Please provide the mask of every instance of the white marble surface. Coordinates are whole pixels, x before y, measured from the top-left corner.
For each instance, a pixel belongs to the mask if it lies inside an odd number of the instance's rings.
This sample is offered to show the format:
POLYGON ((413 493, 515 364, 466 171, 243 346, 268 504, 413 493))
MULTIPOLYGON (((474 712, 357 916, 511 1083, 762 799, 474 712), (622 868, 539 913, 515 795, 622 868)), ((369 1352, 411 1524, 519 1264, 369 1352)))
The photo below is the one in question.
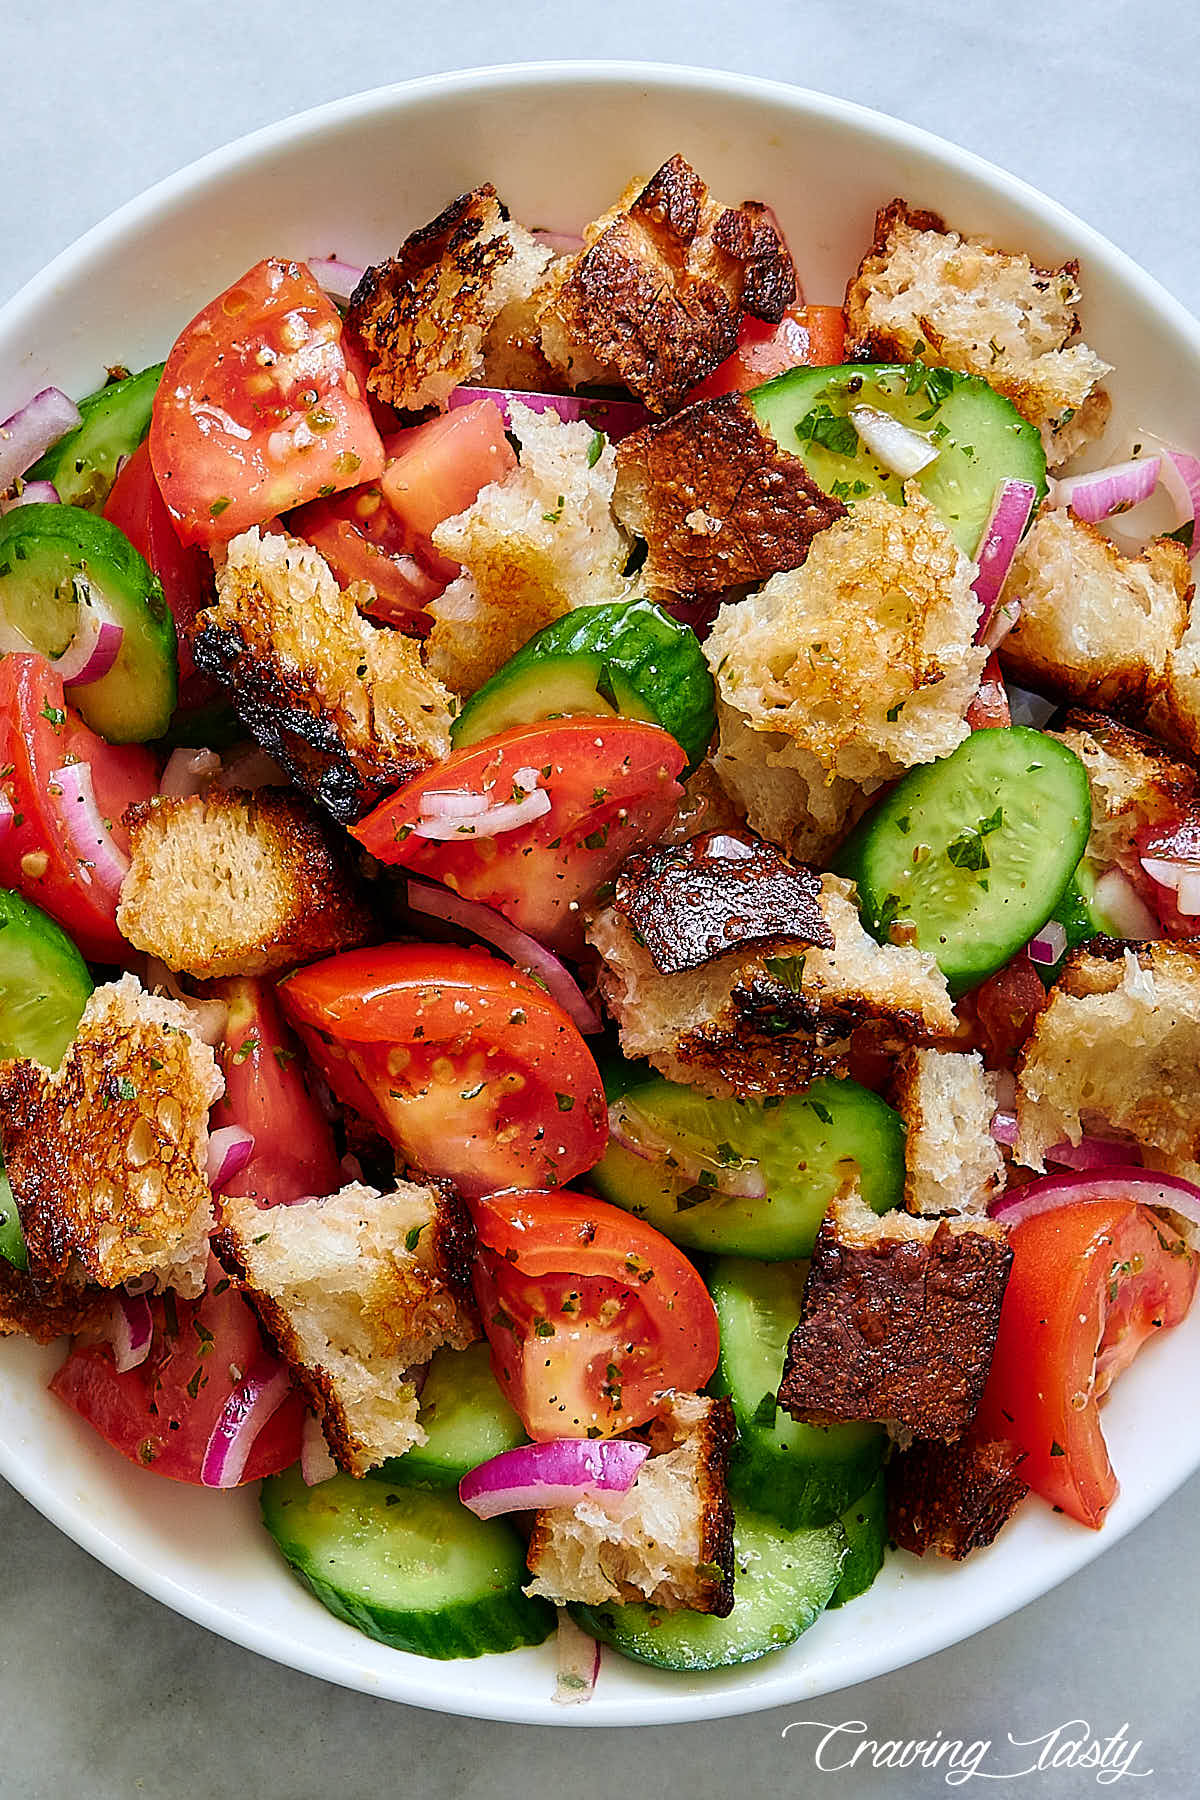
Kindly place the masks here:
MULTIPOLYGON (((1043 187, 1113 238, 1195 309, 1200 282, 1200 253, 1190 201, 1198 170, 1195 93, 1200 17, 1190 0, 1081 0, 1071 9, 1015 0, 996 7, 937 0, 912 8, 839 0, 613 0, 589 11, 539 0, 463 1, 429 10, 351 0, 320 10, 278 0, 182 6, 165 0, 46 0, 38 9, 8 8, 0 35, 5 90, 0 218, 0 300, 113 206, 205 150, 289 112, 385 81, 471 64, 562 56, 632 56, 722 66, 787 79, 869 103, 953 138, 1043 187)), ((817 1772, 811 1732, 780 1738, 789 1713, 660 1730, 577 1735, 442 1719, 336 1690, 224 1644, 152 1602, 88 1559, 0 1483, 0 1795, 3 1800, 161 1800, 182 1793, 208 1800, 297 1800, 402 1794, 406 1800, 540 1800, 565 1792, 654 1792, 710 1800, 741 1794, 917 1797, 948 1790, 934 1772, 817 1772)), ((1006 1746, 1078 1717, 1105 1739, 1125 1721, 1147 1775, 1130 1791, 1176 1800, 1200 1793, 1195 1697, 1197 1657, 1196 1479, 1143 1528, 1063 1588, 973 1641, 904 1672, 801 1709, 826 1721, 867 1720, 874 1738, 994 1740, 993 1772, 1024 1766, 1006 1746)), ((1093 1773, 1062 1768, 1028 1776, 1003 1790, 1071 1800, 1097 1790, 1093 1773)))

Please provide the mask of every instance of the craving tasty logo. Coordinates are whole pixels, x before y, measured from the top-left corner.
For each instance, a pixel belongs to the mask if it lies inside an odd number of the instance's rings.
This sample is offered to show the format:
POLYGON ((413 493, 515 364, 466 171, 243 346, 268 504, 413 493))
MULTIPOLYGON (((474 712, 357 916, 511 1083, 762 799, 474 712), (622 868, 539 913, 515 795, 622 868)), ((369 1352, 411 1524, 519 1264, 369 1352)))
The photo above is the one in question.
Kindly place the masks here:
POLYGON ((1085 1719, 1072 1719, 1028 1740, 1007 1733, 1008 1750, 989 1739, 966 1740, 945 1738, 940 1729, 929 1739, 903 1740, 871 1737, 865 1720, 848 1720, 835 1724, 813 1720, 795 1720, 782 1729, 781 1737, 806 1731, 821 1733, 813 1751, 814 1767, 827 1774, 863 1767, 904 1770, 917 1768, 941 1772, 946 1786, 962 1786, 971 1780, 1008 1781, 1065 1769, 1092 1771, 1100 1785, 1113 1785, 1127 1775, 1139 1778, 1152 1774, 1153 1769, 1133 1767, 1143 1747, 1142 1740, 1129 1741, 1127 1721, 1107 1739, 1100 1738, 1085 1719))

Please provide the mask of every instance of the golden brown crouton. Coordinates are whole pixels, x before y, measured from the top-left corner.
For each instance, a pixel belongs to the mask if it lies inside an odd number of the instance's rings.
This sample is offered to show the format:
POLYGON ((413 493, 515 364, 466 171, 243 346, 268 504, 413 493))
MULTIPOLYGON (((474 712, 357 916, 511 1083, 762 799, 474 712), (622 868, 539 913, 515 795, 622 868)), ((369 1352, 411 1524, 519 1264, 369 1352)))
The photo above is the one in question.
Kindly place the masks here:
POLYGON ((19 1271, 4 1259, 0 1259, 0 1337, 17 1334, 27 1335, 43 1345, 63 1336, 72 1335, 99 1320, 113 1304, 112 1296, 99 1288, 75 1285, 47 1276, 44 1271, 19 1271))
POLYGON ((956 1561, 992 1543, 1029 1489, 1018 1473, 1025 1454, 1006 1442, 979 1442, 972 1431, 954 1444, 924 1440, 893 1456, 886 1468, 889 1536, 902 1548, 922 1557, 929 1550, 956 1561))
POLYGON ((251 792, 213 789, 207 796, 160 796, 132 807, 126 815, 131 837, 131 865, 121 889, 118 926, 130 943, 176 970, 200 979, 263 974, 364 943, 372 931, 371 915, 357 896, 349 869, 305 800, 273 788, 251 792))
POLYGON ((671 410, 736 347, 739 322, 744 312, 776 322, 796 297, 796 271, 763 206, 751 201, 731 210, 715 203, 703 181, 682 157, 675 154, 644 185, 633 183, 614 208, 585 229, 583 249, 556 264, 540 291, 542 348, 551 363, 576 386, 593 380, 625 385, 657 413, 671 410))
POLYGON ((490 183, 454 199, 435 219, 408 236, 392 260, 367 268, 351 299, 346 321, 360 336, 370 360, 368 387, 395 408, 417 411, 430 406, 442 407, 454 387, 469 380, 482 365, 484 337, 507 306, 529 297, 550 261, 550 252, 510 218, 490 183))
POLYGON ((919 1219, 898 1211, 878 1216, 856 1194, 834 1200, 819 1230, 805 1287, 800 1320, 790 1339, 778 1403, 798 1419, 817 1424, 866 1419, 906 1429, 921 1437, 954 1439, 968 1427, 976 1412, 989 1371, 1011 1259, 1004 1227, 986 1218, 919 1219))
POLYGON ((109 1289, 145 1274, 191 1298, 203 1291, 212 1200, 207 1177, 208 1110, 225 1088, 213 1052, 193 1034, 191 1013, 175 1001, 148 994, 130 974, 95 991, 88 1000, 75 1038, 54 1074, 28 1060, 0 1064, 0 1102, 5 1160, 33 1265, 62 1280, 86 1279, 109 1289))
POLYGON ((1135 837, 1145 827, 1175 819, 1200 793, 1200 775, 1192 765, 1166 749, 1162 744, 1102 714, 1072 710, 1056 735, 1079 757, 1088 774, 1093 822, 1087 848, 1088 858, 1104 869, 1133 855, 1135 837))
POLYGON ((232 540, 218 578, 218 602, 198 615, 193 643, 196 666, 230 686, 233 703, 248 731, 296 783, 344 823, 353 823, 383 797, 449 752, 450 696, 424 667, 418 642, 397 630, 370 625, 356 607, 357 583, 341 592, 321 554, 305 543, 255 528, 232 540))
POLYGON ((910 1050, 898 1065, 892 1099, 907 1125, 905 1203, 910 1213, 926 1216, 944 1214, 986 1214, 989 1203, 1005 1188, 1005 1162, 989 1128, 996 1108, 994 1086, 978 1054, 946 1053, 931 1049, 910 1050))
MULTIPOLYGON (((917 360, 983 377, 1044 432, 1050 454, 1058 462, 1079 447, 1079 411, 1110 368, 1079 339, 1077 264, 1070 262, 1057 269, 1040 269, 1027 255, 1003 253, 982 238, 960 236, 936 214, 913 210, 897 198, 877 214, 874 243, 846 289, 847 353, 872 360, 905 362, 917 360), (1074 433, 1059 446, 1054 434, 1073 425, 1074 433)), ((1093 408, 1089 422, 1098 429, 1100 408, 1093 408)))
POLYGON ((1087 948, 1072 952, 1018 1060, 1016 1157, 1031 1169, 1042 1170, 1047 1148, 1066 1141, 1076 1145, 1084 1134, 1126 1134, 1142 1146, 1145 1164, 1200 1182, 1200 943, 1158 942, 1135 946, 1096 938, 1087 948))
POLYGON ((1191 756, 1200 759, 1200 611, 1190 599, 1188 624, 1177 646, 1168 653, 1164 680, 1149 709, 1147 722, 1152 730, 1159 732, 1184 748, 1191 756))
POLYGON ((449 1185, 420 1187, 405 1183, 388 1195, 356 1183, 329 1197, 261 1211, 251 1198, 223 1200, 214 1247, 316 1412, 338 1465, 355 1476, 427 1439, 417 1420, 417 1393, 410 1374, 444 1344, 461 1350, 480 1336, 469 1283, 473 1233, 462 1203, 449 1185))
POLYGON ((593 1605, 648 1601, 668 1612, 684 1608, 725 1617, 733 1607, 733 1517, 725 1486, 728 1463, 735 1432, 731 1402, 695 1394, 668 1394, 648 1433, 652 1451, 628 1493, 591 1496, 572 1507, 538 1511, 526 1558, 534 1579, 526 1591, 562 1604, 572 1600, 593 1605))
POLYGON ((639 579, 651 597, 678 597, 693 603, 765 581, 773 574, 800 566, 815 535, 847 512, 841 502, 825 494, 811 479, 799 457, 782 450, 761 427, 743 395, 733 394, 693 405, 666 421, 648 426, 626 437, 617 448, 614 508, 625 526, 645 539, 649 550, 639 579))
POLYGON ((595 432, 584 422, 563 423, 555 413, 540 414, 514 401, 510 406, 511 427, 521 443, 521 464, 502 481, 486 486, 469 508, 440 525, 433 534, 438 551, 462 565, 462 573, 427 607, 435 621, 428 645, 430 668, 447 687, 460 694, 472 693, 541 628, 579 605, 621 598, 628 588, 623 575, 630 539, 612 517, 611 502, 615 475, 613 450, 607 445, 593 458, 595 432))
POLYGON ((668 1079, 695 1085, 714 1095, 759 1096, 794 1092, 817 1077, 847 1072, 851 1032, 867 1019, 880 1022, 887 1043, 896 1048, 950 1034, 956 1023, 944 980, 932 957, 911 947, 878 944, 863 930, 848 884, 829 874, 821 878, 820 909, 835 941, 832 950, 780 937, 773 949, 734 949, 699 968, 663 975, 615 903, 602 909, 592 918, 586 935, 603 959, 598 987, 618 1026, 624 1055, 645 1057, 668 1079))
POLYGON ((1004 587, 1004 598, 1020 600, 1020 616, 999 650, 1004 669, 1020 683, 1084 705, 1140 718, 1163 684, 1169 659, 1184 634, 1192 585, 1188 557, 1182 546, 1169 539, 1155 539, 1139 557, 1125 557, 1098 529, 1065 510, 1043 508, 1015 557, 1004 587))

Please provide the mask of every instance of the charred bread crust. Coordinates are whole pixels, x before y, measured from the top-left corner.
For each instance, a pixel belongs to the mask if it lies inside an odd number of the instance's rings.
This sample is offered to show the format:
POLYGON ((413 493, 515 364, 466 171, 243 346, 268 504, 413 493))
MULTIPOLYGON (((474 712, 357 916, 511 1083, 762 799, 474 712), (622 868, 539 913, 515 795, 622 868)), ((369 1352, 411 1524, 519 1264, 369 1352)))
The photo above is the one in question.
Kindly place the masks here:
POLYGON ((875 1216, 862 1202, 834 1201, 818 1232, 797 1326, 790 1339, 778 1401, 794 1418, 817 1424, 867 1419, 901 1426, 924 1438, 955 1439, 970 1425, 980 1402, 990 1366, 1011 1259, 1005 1229, 993 1221, 918 1220, 908 1215, 875 1216))
POLYGON ((442 1280, 468 1315, 478 1317, 471 1278, 476 1248, 475 1227, 462 1195, 450 1178, 421 1176, 422 1183, 438 1195, 432 1229, 432 1245, 435 1262, 442 1280))
POLYGON ((1018 1471, 1025 1455, 1009 1442, 979 1442, 973 1432, 951 1445, 937 1440, 919 1440, 892 1457, 886 1468, 889 1534, 898 1546, 920 1557, 930 1551, 956 1561, 991 1544, 1029 1490, 1018 1471))
POLYGON ((647 540, 648 556, 640 578, 651 591, 662 591, 693 601, 720 597, 733 589, 762 583, 775 573, 801 565, 816 534, 847 513, 843 504, 817 487, 799 457, 788 454, 762 429, 744 396, 736 394, 696 403, 662 423, 649 425, 625 438, 617 448, 617 478, 613 506, 623 523, 647 540))
POLYGON ((818 902, 821 892, 820 876, 806 866, 794 864, 775 847, 761 839, 713 831, 676 845, 655 847, 628 857, 617 878, 613 903, 662 975, 693 971, 734 949, 817 945, 833 950, 835 940, 818 902))
POLYGON ((29 1336, 41 1344, 48 1344, 63 1336, 72 1335, 95 1323, 112 1305, 112 1295, 93 1287, 72 1286, 31 1268, 28 1272, 18 1270, 5 1260, 0 1258, 0 1337, 17 1334, 29 1336))
MULTIPOLYGON (((876 213, 872 243, 847 285, 845 300, 846 330, 846 352, 848 360, 867 362, 910 361, 910 352, 904 340, 890 333, 872 328, 865 317, 873 279, 885 268, 891 253, 893 236, 898 225, 916 232, 946 233, 948 228, 944 218, 935 212, 910 207, 903 198, 896 197, 876 213)), ((937 350, 936 334, 930 334, 925 341, 937 350)))
MULTIPOLYGON (((699 1593, 693 1609, 724 1618, 731 1613, 734 1602, 734 1514, 727 1487, 728 1470, 737 1432, 731 1399, 723 1396, 713 1401, 699 1427, 698 1453, 705 1495, 701 1524, 701 1561, 698 1569, 699 1593)), ((660 1417, 650 1423, 648 1434, 653 1452, 669 1450, 681 1437, 669 1422, 660 1417)))

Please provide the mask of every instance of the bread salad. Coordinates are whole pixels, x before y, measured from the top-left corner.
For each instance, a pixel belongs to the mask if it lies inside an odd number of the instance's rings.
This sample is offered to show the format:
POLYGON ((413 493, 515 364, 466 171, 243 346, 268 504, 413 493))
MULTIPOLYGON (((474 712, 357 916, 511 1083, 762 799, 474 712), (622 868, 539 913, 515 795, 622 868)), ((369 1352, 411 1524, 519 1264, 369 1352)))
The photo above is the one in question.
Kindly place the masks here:
POLYGON ((0 427, 0 1133, 0 1331, 71 1340, 51 1391, 150 1478, 258 1489, 264 1530, 318 1603, 383 1644, 438 1659, 502 1652, 558 1634, 560 1699, 588 1697, 603 1645, 660 1669, 706 1670, 774 1653, 874 1581, 887 1552, 960 1558, 989 1544, 1026 1497, 1098 1530, 1117 1491, 1099 1404, 1145 1340, 1181 1321, 1195 1293, 1200 1217, 1200 636, 1190 566, 1200 461, 1147 435, 1099 471, 1063 472, 1112 432, 1104 361, 1081 337, 1079 268, 1048 268, 893 199, 838 305, 807 304, 778 220, 763 202, 724 206, 678 155, 573 238, 517 224, 489 184, 459 197, 372 268, 268 256, 203 307, 158 366, 110 378, 78 405, 47 387, 0 427))

